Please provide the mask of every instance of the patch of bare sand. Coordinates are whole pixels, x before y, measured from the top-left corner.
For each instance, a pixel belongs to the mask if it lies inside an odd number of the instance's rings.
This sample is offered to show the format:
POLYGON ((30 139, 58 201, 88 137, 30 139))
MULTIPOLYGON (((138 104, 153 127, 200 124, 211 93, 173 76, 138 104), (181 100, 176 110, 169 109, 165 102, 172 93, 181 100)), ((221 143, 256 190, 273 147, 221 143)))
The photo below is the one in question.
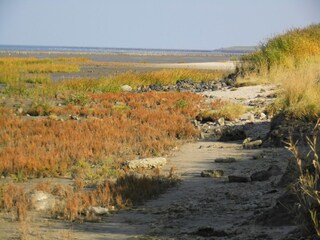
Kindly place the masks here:
POLYGON ((204 62, 184 63, 158 63, 148 64, 144 64, 145 67, 158 68, 171 68, 175 69, 179 68, 186 69, 191 69, 210 70, 234 70, 236 67, 236 63, 231 61, 228 61, 224 62, 204 62))

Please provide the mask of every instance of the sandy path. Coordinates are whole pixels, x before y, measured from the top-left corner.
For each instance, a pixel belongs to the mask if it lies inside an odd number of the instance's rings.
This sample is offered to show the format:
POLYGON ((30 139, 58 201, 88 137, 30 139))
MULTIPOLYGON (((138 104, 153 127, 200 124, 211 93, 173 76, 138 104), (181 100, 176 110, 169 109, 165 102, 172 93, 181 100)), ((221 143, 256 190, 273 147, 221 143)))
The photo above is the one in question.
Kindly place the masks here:
POLYGON ((229 183, 226 176, 231 175, 243 175, 248 176, 258 170, 266 169, 271 165, 277 164, 284 172, 287 161, 288 153, 283 149, 266 149, 244 150, 238 142, 229 143, 215 142, 198 142, 185 145, 170 160, 170 165, 176 166, 182 178, 182 183, 156 199, 149 201, 143 205, 129 211, 123 211, 118 214, 104 217, 101 223, 87 223, 64 226, 60 222, 55 223, 55 228, 72 229, 70 235, 72 239, 140 239, 147 236, 153 236, 157 239, 197 239, 194 234, 199 228, 208 227, 225 232, 226 235, 218 239, 281 239, 294 227, 269 227, 256 225, 253 219, 256 215, 269 208, 274 204, 276 199, 285 190, 274 187, 274 183, 278 181, 280 177, 273 177, 269 180, 264 182, 240 183, 229 183), (225 176, 221 178, 200 178, 200 172, 206 169, 219 169, 225 171, 225 176), (237 161, 232 163, 214 163, 215 158, 235 157, 237 161), (264 156, 258 160, 252 160, 254 156, 264 156))

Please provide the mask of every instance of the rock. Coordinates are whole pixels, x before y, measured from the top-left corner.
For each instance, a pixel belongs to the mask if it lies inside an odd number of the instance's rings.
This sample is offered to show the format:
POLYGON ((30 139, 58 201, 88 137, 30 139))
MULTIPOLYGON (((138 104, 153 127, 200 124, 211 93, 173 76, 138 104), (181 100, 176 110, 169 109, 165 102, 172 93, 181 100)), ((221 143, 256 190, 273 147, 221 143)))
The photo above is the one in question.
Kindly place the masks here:
POLYGON ((236 159, 234 158, 228 157, 230 158, 218 158, 213 161, 216 163, 229 163, 236 162, 236 159))
POLYGON ((32 193, 31 194, 30 198, 31 202, 31 207, 35 209, 37 211, 48 211, 53 210, 56 204, 56 200, 54 196, 51 194, 46 192, 40 191, 36 191, 32 193))
POLYGON ((70 119, 73 120, 78 120, 76 121, 80 120, 80 117, 75 115, 70 115, 70 119))
POLYGON ((236 128, 232 127, 228 127, 223 131, 221 136, 219 140, 222 141, 233 141, 242 140, 246 138, 246 135, 243 129, 236 128))
POLYGON ((223 176, 224 174, 225 173, 221 170, 205 170, 201 172, 201 177, 209 177, 218 178, 223 176))
POLYGON ((20 108, 17 109, 17 111, 20 115, 21 114, 24 112, 24 109, 20 107, 20 108))
POLYGON ((249 182, 252 180, 248 177, 244 176, 237 176, 232 175, 228 176, 229 183, 230 182, 249 182))
POLYGON ((121 85, 121 90, 125 92, 131 92, 132 91, 132 87, 128 85, 123 85, 122 87, 121 85))
POLYGON ((252 174, 250 178, 251 178, 251 181, 267 181, 271 176, 271 175, 268 171, 262 170, 263 171, 259 171, 252 174))
POLYGON ((155 168, 160 167, 166 164, 167 162, 166 158, 160 157, 157 157, 153 158, 149 158, 134 160, 128 161, 124 163, 124 166, 126 166, 130 169, 142 168, 151 169, 155 168))
POLYGON ((267 169, 269 170, 267 170, 270 175, 272 176, 276 176, 281 175, 282 172, 280 167, 276 165, 272 165, 267 169))
POLYGON ((219 118, 217 121, 220 126, 224 126, 225 124, 225 119, 223 118, 219 118))
POLYGON ((243 143, 243 148, 246 149, 251 149, 260 148, 262 144, 262 140, 256 140, 254 141, 247 141, 243 143))
POLYGON ((260 120, 266 120, 267 119, 267 115, 266 114, 262 112, 261 114, 260 112, 260 120))
POLYGON ((246 144, 251 142, 252 140, 250 137, 245 139, 244 139, 242 143, 242 144, 246 144))
POLYGON ((89 212, 94 214, 97 215, 102 215, 109 214, 109 209, 103 207, 97 206, 99 207, 94 207, 90 206, 89 208, 89 212))
POLYGON ((247 119, 248 121, 253 122, 255 119, 254 114, 250 113, 249 115, 248 113, 247 119))

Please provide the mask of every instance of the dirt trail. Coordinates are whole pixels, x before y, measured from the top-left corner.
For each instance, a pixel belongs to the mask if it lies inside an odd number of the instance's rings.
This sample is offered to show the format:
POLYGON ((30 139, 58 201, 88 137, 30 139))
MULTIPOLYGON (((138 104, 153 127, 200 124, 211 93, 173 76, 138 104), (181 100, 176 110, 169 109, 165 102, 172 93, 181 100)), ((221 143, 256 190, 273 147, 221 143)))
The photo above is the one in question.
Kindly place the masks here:
MULTIPOLYGON (((282 148, 243 149, 241 142, 200 141, 195 143, 186 144, 169 158, 169 163, 167 167, 176 166, 177 174, 181 176, 181 183, 156 199, 151 200, 142 205, 128 211, 122 211, 117 214, 104 216, 100 223, 89 223, 75 224, 49 220, 47 223, 40 222, 34 223, 32 227, 45 239, 90 239, 94 240, 103 239, 247 239, 280 239, 295 228, 294 226, 270 227, 257 224, 255 220, 257 216, 274 205, 276 200, 286 189, 276 187, 276 183, 280 180, 281 175, 273 176, 267 181, 256 182, 234 183, 228 181, 228 175, 249 176, 257 171, 266 170, 272 165, 278 166, 283 174, 287 165, 287 161, 290 156, 288 152, 282 148), (219 178, 208 178, 200 176, 201 171, 212 169, 224 171, 224 176, 219 178), (217 158, 235 158, 236 161, 228 163, 215 163, 217 158)), ((266 134, 269 128, 268 120, 251 123, 247 123, 246 129, 249 137, 266 134)), ((243 92, 251 96, 241 96, 241 89, 237 90, 236 97, 246 103, 257 95, 261 88, 271 89, 269 87, 255 87, 251 89, 243 88, 243 92)), ((228 91, 218 91, 209 94, 217 94, 217 96, 228 95, 228 91)))
POLYGON ((208 232, 209 236, 221 239, 280 239, 295 227, 288 226, 284 227, 269 227, 257 225, 253 219, 264 210, 274 205, 276 198, 285 191, 274 186, 281 176, 273 177, 269 181, 245 183, 229 183, 226 176, 231 175, 242 175, 249 176, 254 172, 267 169, 271 165, 277 165, 284 171, 288 154, 284 149, 266 149, 244 150, 239 143, 199 142, 185 145, 175 156, 170 159, 170 165, 175 165, 182 177, 182 181, 180 185, 171 189, 160 197, 150 201, 141 206, 129 211, 123 211, 118 214, 104 217, 101 223, 88 223, 73 225, 72 230, 73 239, 128 239, 132 238, 143 239, 147 236, 153 236, 157 239, 202 239, 201 228, 208 232), (226 177, 218 178, 204 178, 199 175, 201 171, 207 169, 218 169, 224 171, 226 177), (237 162, 229 163, 215 163, 213 159, 234 157, 237 162))

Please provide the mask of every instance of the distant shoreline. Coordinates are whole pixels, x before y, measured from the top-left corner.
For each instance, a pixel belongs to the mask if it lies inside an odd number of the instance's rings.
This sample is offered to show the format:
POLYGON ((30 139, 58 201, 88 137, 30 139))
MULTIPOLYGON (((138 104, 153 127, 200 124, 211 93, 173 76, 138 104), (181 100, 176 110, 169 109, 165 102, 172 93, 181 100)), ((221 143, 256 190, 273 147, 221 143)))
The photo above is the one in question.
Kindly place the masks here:
POLYGON ((138 53, 134 52, 130 53, 118 52, 120 53, 106 52, 49 52, 27 51, 20 51, 0 50, 0 57, 24 57, 47 58, 61 58, 82 57, 90 59, 97 62, 109 62, 132 63, 157 63, 161 64, 180 63, 194 63, 217 62, 223 62, 230 61, 233 57, 237 57, 240 55, 225 54, 221 54, 213 53, 209 54, 205 53, 201 54, 191 53, 153 53, 149 52, 143 53, 138 53))
POLYGON ((84 54, 88 53, 99 54, 110 54, 149 55, 223 55, 227 54, 234 55, 240 55, 248 53, 255 49, 251 47, 234 47, 217 49, 213 50, 179 49, 165 49, 149 48, 118 48, 110 47, 81 47, 59 46, 34 46, 12 45, 0 45, 0 51, 17 52, 26 52, 49 53, 75 53, 84 54))

